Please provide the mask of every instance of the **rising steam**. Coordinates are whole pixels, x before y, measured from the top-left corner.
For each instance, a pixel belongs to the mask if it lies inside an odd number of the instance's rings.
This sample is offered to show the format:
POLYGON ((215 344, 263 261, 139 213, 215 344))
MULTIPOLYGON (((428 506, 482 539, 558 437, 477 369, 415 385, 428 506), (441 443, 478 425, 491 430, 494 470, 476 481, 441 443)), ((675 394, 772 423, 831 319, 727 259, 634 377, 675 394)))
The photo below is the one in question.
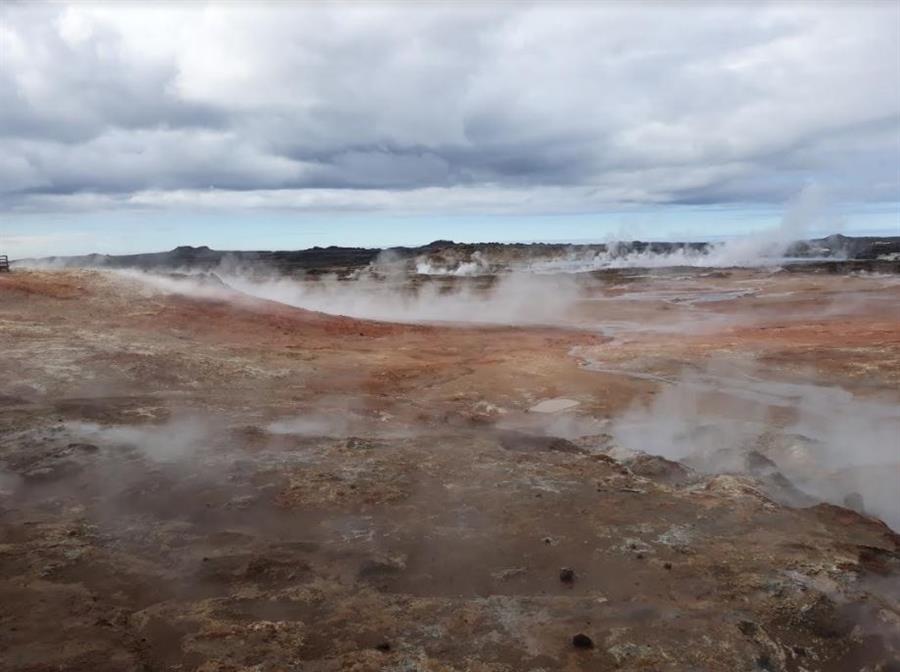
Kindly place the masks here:
POLYGON ((681 461, 705 473, 744 472, 749 452, 756 451, 766 456, 799 488, 812 496, 838 504, 862 498, 864 509, 900 529, 900 493, 895 486, 900 478, 900 450, 896 441, 900 433, 900 406, 890 400, 862 398, 840 387, 804 382, 781 382, 763 379, 759 372, 730 362, 713 365, 702 373, 689 372, 674 380, 661 379, 666 384, 650 405, 636 405, 613 423, 611 432, 620 445, 681 461))

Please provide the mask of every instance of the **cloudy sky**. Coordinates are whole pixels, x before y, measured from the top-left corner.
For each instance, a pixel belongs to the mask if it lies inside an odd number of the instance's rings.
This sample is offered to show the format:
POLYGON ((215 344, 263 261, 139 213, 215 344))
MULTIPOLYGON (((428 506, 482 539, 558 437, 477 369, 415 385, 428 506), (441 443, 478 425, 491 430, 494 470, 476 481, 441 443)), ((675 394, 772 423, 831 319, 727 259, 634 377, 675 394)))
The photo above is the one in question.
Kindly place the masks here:
POLYGON ((15 255, 163 249, 185 243, 227 248, 290 248, 321 244, 413 244, 439 238, 498 240, 708 237, 742 233, 772 225, 796 195, 813 190, 823 205, 811 231, 843 226, 846 232, 900 230, 900 2, 755 3, 459 3, 455 5, 355 3, 3 3, 0 7, 0 249, 15 255))

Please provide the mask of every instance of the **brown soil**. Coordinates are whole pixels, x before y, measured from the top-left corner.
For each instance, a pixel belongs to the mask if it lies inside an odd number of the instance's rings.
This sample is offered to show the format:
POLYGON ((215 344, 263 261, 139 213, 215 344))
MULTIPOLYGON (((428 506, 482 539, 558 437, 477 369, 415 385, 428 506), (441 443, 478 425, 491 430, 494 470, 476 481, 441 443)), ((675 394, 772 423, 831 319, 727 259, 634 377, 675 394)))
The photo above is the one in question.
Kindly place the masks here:
POLYGON ((654 277, 590 289, 610 299, 581 306, 581 328, 402 325, 326 315, 235 294, 207 300, 149 290, 137 280, 92 271, 13 272, 0 281, 0 670, 107 670, 408 670, 494 672, 505 670, 890 670, 900 651, 900 537, 878 519, 831 504, 782 505, 759 479, 743 474, 700 475, 663 460, 613 458, 601 423, 660 393, 663 378, 719 360, 752 361, 758 375, 781 381, 815 381, 897 403, 900 380, 900 284, 890 279, 736 271, 713 277, 654 277), (654 297, 660 291, 734 290, 750 286, 755 294, 700 304, 654 297), (573 410, 539 417, 526 409, 557 396, 580 402, 573 410), (629 323, 614 331, 584 327, 606 319, 629 323), (591 637, 593 648, 572 646, 579 632, 591 637), (560 568, 574 569, 574 581, 560 581, 560 568), (647 327, 686 324, 674 333, 647 327))

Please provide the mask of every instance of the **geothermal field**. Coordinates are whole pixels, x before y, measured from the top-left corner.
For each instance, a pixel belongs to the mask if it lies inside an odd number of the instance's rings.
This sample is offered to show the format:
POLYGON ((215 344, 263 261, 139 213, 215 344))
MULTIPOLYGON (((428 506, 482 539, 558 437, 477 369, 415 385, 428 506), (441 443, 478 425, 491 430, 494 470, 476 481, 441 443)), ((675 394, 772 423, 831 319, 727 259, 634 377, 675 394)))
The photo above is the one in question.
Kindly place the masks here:
POLYGON ((883 671, 900 670, 900 241, 836 238, 802 244, 782 258, 747 261, 752 250, 681 246, 464 246, 447 243, 385 251, 326 248, 294 253, 222 253, 206 248, 180 248, 164 254, 28 261, 0 276, 0 670, 88 670, 537 672, 554 670, 883 671))

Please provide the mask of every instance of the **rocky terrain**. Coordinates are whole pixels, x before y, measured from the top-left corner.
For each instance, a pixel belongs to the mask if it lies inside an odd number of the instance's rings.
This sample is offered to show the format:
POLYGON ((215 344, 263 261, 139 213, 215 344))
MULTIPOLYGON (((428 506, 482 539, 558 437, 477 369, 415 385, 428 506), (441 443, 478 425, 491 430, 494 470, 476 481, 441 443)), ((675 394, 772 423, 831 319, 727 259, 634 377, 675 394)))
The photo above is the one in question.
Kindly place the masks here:
MULTIPOLYGON (((900 469, 896 430, 900 421, 900 287, 895 275, 818 273, 804 268, 619 270, 517 280, 360 278, 300 288, 221 272, 219 252, 181 247, 164 258, 166 271, 208 258, 218 273, 193 276, 74 269, 22 270, 0 277, 0 669, 21 672, 60 670, 336 671, 703 670, 831 671, 900 669, 900 542, 896 484, 900 469)), ((329 269, 367 268, 378 253, 331 248, 288 256, 284 264, 329 269)), ((150 255, 105 265, 157 266, 150 255)))

